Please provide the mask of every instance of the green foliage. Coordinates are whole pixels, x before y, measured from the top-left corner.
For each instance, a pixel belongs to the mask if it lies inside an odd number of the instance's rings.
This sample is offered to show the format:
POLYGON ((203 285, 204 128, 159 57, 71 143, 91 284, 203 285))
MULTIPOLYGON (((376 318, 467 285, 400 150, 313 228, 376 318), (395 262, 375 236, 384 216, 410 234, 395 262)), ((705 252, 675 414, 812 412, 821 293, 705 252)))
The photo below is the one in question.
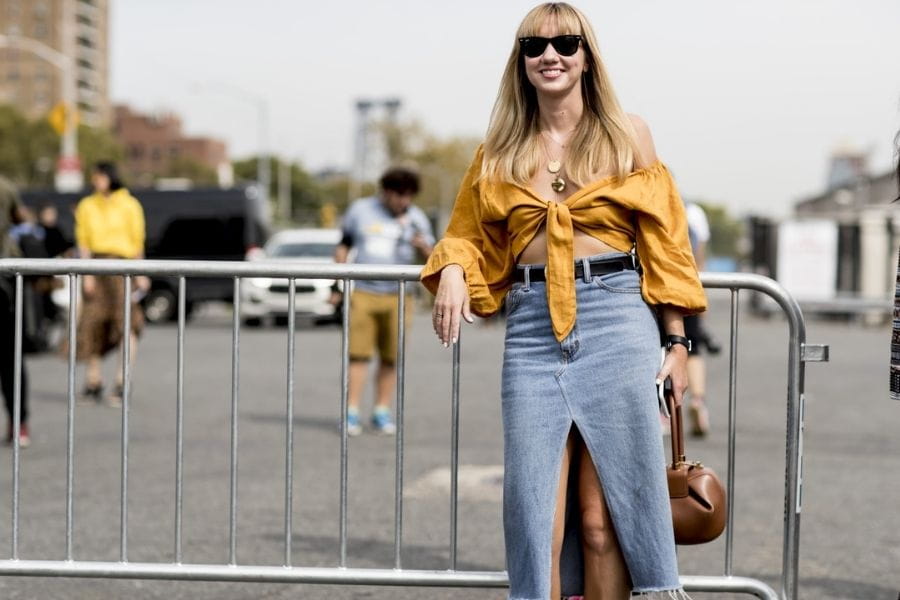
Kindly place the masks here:
POLYGON ((86 181, 89 181, 90 173, 96 162, 105 161, 120 163, 124 156, 123 150, 109 130, 79 125, 78 130, 78 151, 86 181))
POLYGON ((744 228, 743 222, 732 218, 727 212, 726 207, 705 202, 696 202, 705 211, 710 227, 710 240, 707 252, 708 256, 730 257, 736 259, 740 258, 739 242, 743 234, 744 228))
MULTIPOLYGON (((289 165, 290 193, 290 221, 297 224, 314 225, 321 224, 322 207, 330 203, 334 205, 342 193, 345 198, 347 191, 346 180, 318 180, 299 163, 295 162, 289 165)), ((252 156, 232 163, 235 181, 257 181, 257 157, 252 156)), ((280 167, 283 159, 274 156, 270 159, 271 181, 269 196, 272 206, 272 214, 277 216, 276 206, 278 201, 280 167)))
POLYGON ((0 109, 0 173, 6 176, 18 185, 46 185, 52 181, 56 158, 59 153, 59 139, 45 119, 29 121, 15 107, 3 105, 0 109))
POLYGON ((206 185, 213 186, 218 183, 218 179, 216 171, 208 166, 190 158, 182 157, 171 159, 161 175, 164 177, 181 178, 187 178, 197 185, 206 185))
MULTIPOLYGON (((60 151, 60 138, 45 119, 28 120, 22 113, 12 106, 0 105, 0 173, 6 176, 20 186, 47 186, 52 184, 56 164, 60 151)), ((96 161, 105 160, 117 161, 123 157, 122 150, 108 130, 81 125, 78 129, 78 152, 87 178, 91 167, 96 161)))
MULTIPOLYGON (((474 138, 456 137, 441 139, 431 134, 418 121, 400 124, 378 124, 383 131, 391 163, 415 168, 421 175, 421 191, 416 203, 428 212, 444 220, 449 214, 460 182, 471 160, 478 140, 474 138)), ((371 195, 377 192, 377 182, 352 182, 349 176, 343 173, 313 175, 298 163, 291 163, 290 168, 291 221, 297 223, 336 226, 336 220, 346 209, 353 195, 359 197, 371 195)), ((257 181, 257 158, 252 156, 232 163, 234 175, 237 181, 257 181)), ((273 157, 271 161, 271 186, 269 194, 274 209, 277 202, 278 190, 279 158, 273 157)))
POLYGON ((418 205, 431 214, 437 214, 442 219, 449 216, 459 185, 472 159, 475 150, 480 140, 473 137, 459 137, 439 138, 428 132, 422 124, 415 121, 397 124, 383 123, 378 125, 385 137, 391 162, 395 164, 407 164, 419 170, 422 185, 419 196, 416 201, 418 205))

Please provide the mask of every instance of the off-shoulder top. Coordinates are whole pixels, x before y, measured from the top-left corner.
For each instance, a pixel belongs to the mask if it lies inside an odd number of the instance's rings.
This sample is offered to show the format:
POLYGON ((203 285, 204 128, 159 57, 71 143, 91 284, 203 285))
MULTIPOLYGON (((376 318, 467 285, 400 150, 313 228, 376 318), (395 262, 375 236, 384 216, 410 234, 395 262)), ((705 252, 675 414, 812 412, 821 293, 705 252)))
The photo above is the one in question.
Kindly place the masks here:
POLYGON ((574 326, 576 310, 573 236, 576 228, 622 252, 636 251, 642 271, 641 292, 647 304, 673 306, 686 315, 706 310, 706 299, 697 271, 690 245, 684 207, 670 173, 661 161, 635 171, 623 179, 612 176, 589 183, 561 202, 545 201, 532 189, 505 182, 488 181, 482 177, 483 148, 479 147, 461 185, 444 238, 436 245, 422 272, 421 281, 433 294, 437 290, 441 270, 451 263, 463 267, 473 313, 487 317, 498 310, 509 287, 516 259, 545 224, 547 241, 546 290, 553 332, 561 342, 574 326))

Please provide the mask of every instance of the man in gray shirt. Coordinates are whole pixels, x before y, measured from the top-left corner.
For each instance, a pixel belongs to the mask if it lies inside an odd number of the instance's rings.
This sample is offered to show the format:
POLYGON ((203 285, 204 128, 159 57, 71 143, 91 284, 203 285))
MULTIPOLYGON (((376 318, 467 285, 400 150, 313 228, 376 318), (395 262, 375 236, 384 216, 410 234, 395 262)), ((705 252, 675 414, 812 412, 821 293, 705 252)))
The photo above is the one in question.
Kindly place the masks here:
MULTIPOLYGON (((411 202, 419 190, 419 178, 415 172, 401 168, 391 168, 380 179, 381 190, 378 195, 357 200, 347 210, 342 223, 342 239, 335 252, 335 262, 347 262, 351 247, 355 250, 354 262, 360 264, 414 264, 417 258, 424 260, 430 255, 435 242, 430 223, 425 214, 411 202)), ((359 406, 370 362, 377 348, 379 356, 376 399, 371 424, 380 433, 393 434, 395 430, 390 407, 396 379, 397 332, 399 323, 397 289, 397 281, 355 281, 351 295, 350 326, 348 412, 347 426, 349 435, 358 435, 362 430, 359 415, 359 406)), ((412 310, 412 302, 406 302, 405 320, 408 325, 412 310)))

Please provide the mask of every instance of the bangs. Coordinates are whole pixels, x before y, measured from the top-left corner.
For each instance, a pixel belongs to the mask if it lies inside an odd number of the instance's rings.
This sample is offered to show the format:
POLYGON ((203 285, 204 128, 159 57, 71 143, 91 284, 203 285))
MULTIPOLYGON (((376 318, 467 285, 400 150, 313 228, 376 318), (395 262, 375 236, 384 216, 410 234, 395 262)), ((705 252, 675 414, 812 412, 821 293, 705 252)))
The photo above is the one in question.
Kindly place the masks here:
POLYGON ((532 37, 539 36, 541 28, 546 24, 555 25, 557 30, 556 35, 584 35, 580 19, 574 8, 565 3, 547 3, 538 6, 531 10, 524 18, 517 33, 517 37, 532 37))

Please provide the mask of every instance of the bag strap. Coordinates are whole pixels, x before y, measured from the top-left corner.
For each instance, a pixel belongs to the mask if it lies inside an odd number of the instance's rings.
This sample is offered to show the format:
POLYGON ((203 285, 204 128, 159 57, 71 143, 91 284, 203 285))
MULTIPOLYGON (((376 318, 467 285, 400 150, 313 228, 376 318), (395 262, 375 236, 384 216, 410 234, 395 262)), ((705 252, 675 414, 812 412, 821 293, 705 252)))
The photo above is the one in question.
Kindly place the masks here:
POLYGON ((681 406, 675 407, 674 393, 671 385, 671 381, 668 377, 664 384, 664 394, 669 409, 670 417, 670 421, 672 460, 672 464, 673 468, 686 460, 685 456, 683 432, 683 426, 681 406))

